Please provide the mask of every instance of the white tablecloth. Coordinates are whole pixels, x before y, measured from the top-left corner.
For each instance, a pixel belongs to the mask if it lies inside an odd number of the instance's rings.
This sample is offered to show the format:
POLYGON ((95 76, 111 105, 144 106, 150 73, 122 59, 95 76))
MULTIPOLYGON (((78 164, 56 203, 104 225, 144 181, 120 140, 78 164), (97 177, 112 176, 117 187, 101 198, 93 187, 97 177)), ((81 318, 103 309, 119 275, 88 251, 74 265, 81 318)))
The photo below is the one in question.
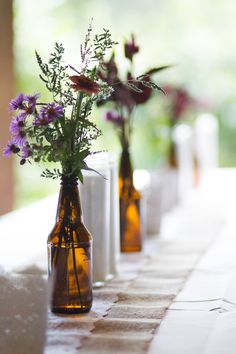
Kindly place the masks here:
MULTIPOLYGON (((120 275, 105 287, 95 291, 95 301, 91 312, 87 315, 71 317, 57 316, 50 314, 45 354, 82 353, 134 353, 131 346, 135 344, 140 353, 157 354, 203 354, 234 354, 236 350, 236 304, 236 267, 236 170, 225 169, 213 171, 203 182, 198 191, 194 191, 177 207, 164 217, 161 233, 157 238, 149 239, 142 254, 124 255, 121 260, 120 275), (124 337, 129 346, 117 348, 125 329, 128 337, 135 340, 130 342, 124 337), (192 273, 185 284, 187 277, 193 268, 192 273), (174 300, 174 297, 182 287, 182 290, 174 300), (163 319, 166 307, 169 308, 163 319)), ((34 205, 0 218, 0 235, 1 239, 0 264, 10 270, 34 263, 46 270, 46 238, 54 222, 57 197, 51 197, 34 205), (9 240, 14 244, 9 258, 9 240)))

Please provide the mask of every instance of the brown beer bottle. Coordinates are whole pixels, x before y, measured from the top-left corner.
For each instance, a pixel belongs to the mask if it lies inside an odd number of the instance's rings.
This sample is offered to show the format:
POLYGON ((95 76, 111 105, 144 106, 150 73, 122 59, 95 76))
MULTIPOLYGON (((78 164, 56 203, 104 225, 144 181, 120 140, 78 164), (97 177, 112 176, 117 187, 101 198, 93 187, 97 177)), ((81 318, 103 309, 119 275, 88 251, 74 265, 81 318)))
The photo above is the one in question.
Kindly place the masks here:
POLYGON ((91 309, 92 303, 92 291, 91 248, 92 238, 82 221, 82 214, 79 193, 76 178, 62 177, 56 219, 56 223, 48 238, 48 271, 49 275, 52 279, 52 287, 51 308, 52 312, 70 314, 87 312, 91 309))
POLYGON ((178 169, 178 164, 176 152, 176 147, 174 142, 172 141, 171 140, 169 151, 169 161, 168 161, 170 169, 171 168, 178 169))
POLYGON ((136 252, 141 251, 142 247, 141 220, 140 213, 140 202, 141 196, 139 192, 135 189, 133 182, 133 171, 130 159, 130 156, 128 148, 126 148, 122 151, 120 163, 119 178, 119 189, 120 211, 120 240, 121 252, 136 252))

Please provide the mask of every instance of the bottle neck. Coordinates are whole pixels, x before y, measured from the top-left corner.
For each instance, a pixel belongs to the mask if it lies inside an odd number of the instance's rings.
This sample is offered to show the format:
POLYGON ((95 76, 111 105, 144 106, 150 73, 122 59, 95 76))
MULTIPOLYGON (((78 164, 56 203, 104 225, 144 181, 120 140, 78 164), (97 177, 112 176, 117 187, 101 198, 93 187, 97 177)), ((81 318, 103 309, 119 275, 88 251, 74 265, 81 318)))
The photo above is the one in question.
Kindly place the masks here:
POLYGON ((58 221, 63 221, 70 222, 74 223, 83 221, 82 220, 82 212, 79 193, 77 180, 76 178, 62 177, 61 180, 61 185, 58 203, 56 219, 58 221))
POLYGON ((133 186, 133 170, 130 158, 130 154, 128 148, 127 148, 123 150, 121 155, 119 171, 119 179, 123 181, 123 184, 127 184, 128 185, 133 186))

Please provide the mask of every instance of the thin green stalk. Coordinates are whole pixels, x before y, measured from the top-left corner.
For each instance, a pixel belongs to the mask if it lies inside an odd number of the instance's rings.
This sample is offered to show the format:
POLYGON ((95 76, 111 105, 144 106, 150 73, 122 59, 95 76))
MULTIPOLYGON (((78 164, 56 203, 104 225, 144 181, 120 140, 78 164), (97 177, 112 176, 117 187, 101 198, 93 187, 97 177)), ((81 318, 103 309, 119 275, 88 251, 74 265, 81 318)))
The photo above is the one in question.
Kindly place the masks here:
POLYGON ((83 92, 79 92, 77 97, 76 104, 72 111, 71 120, 71 130, 70 149, 73 154, 75 148, 75 144, 76 132, 77 124, 80 118, 81 112, 81 108, 84 95, 83 92))

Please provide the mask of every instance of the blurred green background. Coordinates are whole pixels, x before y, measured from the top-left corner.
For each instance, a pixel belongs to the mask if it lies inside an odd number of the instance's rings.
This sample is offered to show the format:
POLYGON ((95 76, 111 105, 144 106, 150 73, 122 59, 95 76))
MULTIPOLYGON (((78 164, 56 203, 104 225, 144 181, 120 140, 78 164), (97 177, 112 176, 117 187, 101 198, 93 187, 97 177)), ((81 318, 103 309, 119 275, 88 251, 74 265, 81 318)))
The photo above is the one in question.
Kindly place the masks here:
MULTIPOLYGON (((101 31, 103 27, 110 29, 114 37, 119 43, 119 51, 118 60, 121 71, 125 70, 127 62, 121 58, 124 39, 128 39, 131 33, 135 34, 137 43, 140 47, 140 52, 135 58, 135 70, 137 75, 155 66, 165 64, 175 64, 172 68, 155 76, 155 81, 161 84, 169 83, 185 87, 195 99, 202 103, 202 112, 211 112, 218 118, 220 129, 220 166, 234 166, 236 162, 236 116, 235 89, 236 63, 234 46, 236 35, 235 17, 236 13, 236 2, 232 0, 223 1, 219 0, 142 0, 42 0, 38 1, 26 0, 14 0, 14 41, 15 67, 17 83, 16 91, 28 93, 41 92, 45 100, 51 100, 38 77, 39 72, 34 55, 35 48, 46 59, 56 41, 63 43, 66 49, 66 57, 69 63, 76 66, 80 47, 92 16, 94 32, 101 31)), ((132 144, 134 163, 136 168, 152 168, 160 165, 165 155, 166 147, 163 106, 166 98, 157 93, 147 104, 137 109, 134 134, 132 144)), ((46 180, 40 177, 42 167, 30 165, 20 166, 16 160, 16 208, 58 190, 58 182, 46 180)), ((103 134, 96 147, 119 152, 119 144, 112 127, 103 121, 104 109, 95 109, 93 115, 103 134)), ((200 112, 192 112, 192 118, 200 112)))

